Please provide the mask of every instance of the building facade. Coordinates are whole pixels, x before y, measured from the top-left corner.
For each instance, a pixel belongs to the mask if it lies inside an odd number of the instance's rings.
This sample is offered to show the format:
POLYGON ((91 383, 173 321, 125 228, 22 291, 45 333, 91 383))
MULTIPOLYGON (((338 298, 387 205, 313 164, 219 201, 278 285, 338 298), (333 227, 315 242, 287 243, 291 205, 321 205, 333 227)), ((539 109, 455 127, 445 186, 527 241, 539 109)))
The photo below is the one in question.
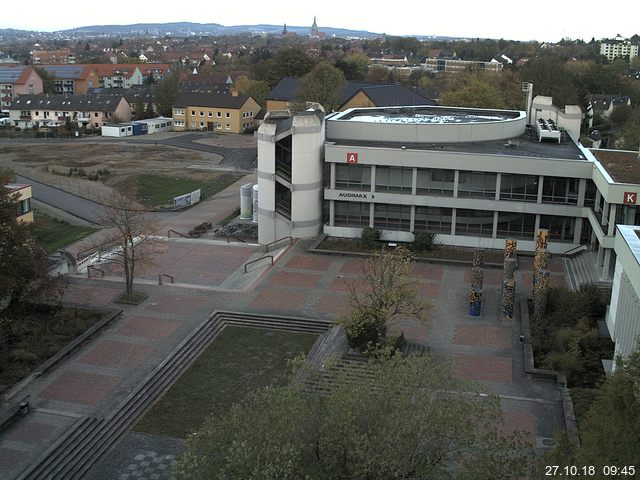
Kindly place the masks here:
POLYGON ((0 111, 8 111, 12 101, 19 95, 40 94, 43 92, 43 85, 42 80, 38 74, 31 67, 2 65, 0 68, 0 111))
POLYGON ((81 128, 99 129, 106 123, 111 123, 115 120, 126 122, 131 121, 131 108, 123 96, 107 95, 103 96, 95 95, 53 95, 21 95, 12 102, 9 108, 9 117, 15 127, 22 128, 57 126, 65 125, 68 121, 81 128))
POLYGON ((181 94, 173 106, 173 123, 175 131, 194 130, 204 130, 222 133, 241 133, 252 128, 255 124, 255 117, 260 110, 260 106, 252 97, 244 95, 230 95, 186 92, 181 94))
POLYGON ((24 184, 7 184, 3 186, 12 194, 16 196, 17 204, 17 209, 16 216, 18 222, 27 223, 31 223, 35 220, 31 206, 32 190, 30 185, 24 184))
MULTIPOLYGON (((535 126, 527 125, 526 112, 429 106, 393 108, 353 109, 327 116, 324 120, 325 128, 317 128, 311 134, 318 142, 306 137, 303 145, 317 145, 312 154, 307 148, 301 156, 296 150, 298 136, 307 131, 295 128, 297 116, 291 117, 281 114, 270 117, 258 132, 258 163, 260 215, 259 231, 274 218, 280 219, 279 228, 265 227, 267 233, 259 234, 260 243, 289 235, 301 235, 294 212, 300 210, 295 193, 322 186, 322 231, 331 236, 357 238, 365 226, 379 228, 385 241, 413 241, 413 232, 425 230, 435 234, 437 243, 461 247, 502 249, 506 238, 516 238, 521 251, 534 251, 536 230, 544 228, 550 231, 549 251, 559 254, 584 244, 593 251, 598 275, 603 280, 612 279, 615 263, 615 225, 620 224, 640 224, 640 211, 636 203, 640 190, 640 169, 624 169, 629 161, 638 163, 637 152, 623 152, 628 158, 609 158, 610 151, 585 149, 567 130, 557 128, 553 120, 538 118, 535 126), (316 174, 299 179, 289 173, 298 169, 316 174), (558 137, 548 141, 544 134, 559 132, 558 137), (276 166, 271 169, 271 155, 276 166), (287 208, 276 208, 279 202, 287 208)), ((313 236, 314 229, 309 229, 304 235, 313 236)))
POLYGON ((42 65, 38 67, 49 73, 53 78, 53 84, 54 92, 58 94, 75 95, 85 95, 90 88, 95 88, 99 86, 99 77, 91 65, 42 65))
POLYGON ((618 225, 615 243, 615 252, 617 257, 613 282, 611 301, 607 311, 606 321, 612 340, 615 344, 614 359, 614 369, 617 356, 625 358, 637 348, 640 335, 640 226, 618 225))
POLYGON ((614 39, 603 39, 600 44, 600 54, 605 56, 609 61, 613 61, 616 58, 628 58, 629 61, 638 56, 639 45, 633 43, 629 40, 619 36, 614 39))

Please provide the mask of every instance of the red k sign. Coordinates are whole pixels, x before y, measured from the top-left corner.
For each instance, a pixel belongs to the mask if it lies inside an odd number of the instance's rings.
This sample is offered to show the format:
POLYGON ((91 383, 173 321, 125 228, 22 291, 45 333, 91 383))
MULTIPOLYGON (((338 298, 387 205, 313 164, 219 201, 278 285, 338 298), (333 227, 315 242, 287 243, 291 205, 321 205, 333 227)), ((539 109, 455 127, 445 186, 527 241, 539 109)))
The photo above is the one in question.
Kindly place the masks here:
POLYGON ((635 192, 625 192, 624 195, 623 203, 625 204, 632 205, 636 205, 637 201, 637 195, 639 195, 635 192))
POLYGON ((347 153, 347 163, 350 164, 357 164, 358 162, 358 153, 347 153))

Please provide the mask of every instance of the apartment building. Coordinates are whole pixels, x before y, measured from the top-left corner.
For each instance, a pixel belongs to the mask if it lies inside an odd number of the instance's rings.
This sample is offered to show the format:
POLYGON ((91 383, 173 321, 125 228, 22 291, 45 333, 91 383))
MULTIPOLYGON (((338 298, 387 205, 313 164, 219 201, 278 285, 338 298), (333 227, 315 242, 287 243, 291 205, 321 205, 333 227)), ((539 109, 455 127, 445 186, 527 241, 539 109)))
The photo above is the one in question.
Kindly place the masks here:
POLYGON ((192 130, 204 130, 225 133, 241 133, 255 126, 255 117, 261 109, 259 105, 251 96, 185 92, 181 94, 173 106, 173 122, 175 131, 192 130))
POLYGON ((605 56, 609 61, 613 61, 616 58, 628 58, 629 61, 638 56, 639 45, 633 43, 628 39, 626 39, 618 35, 615 39, 603 39, 600 44, 600 54, 605 56))
POLYGON ((94 88, 99 86, 99 78, 92 65, 52 65, 51 64, 38 66, 53 76, 54 91, 56 94, 75 95, 85 95, 90 88, 94 88))
POLYGON ((42 80, 38 74, 31 67, 16 65, 0 65, 0 111, 7 111, 10 106, 13 99, 19 95, 34 94, 39 94, 43 92, 43 85, 42 80))

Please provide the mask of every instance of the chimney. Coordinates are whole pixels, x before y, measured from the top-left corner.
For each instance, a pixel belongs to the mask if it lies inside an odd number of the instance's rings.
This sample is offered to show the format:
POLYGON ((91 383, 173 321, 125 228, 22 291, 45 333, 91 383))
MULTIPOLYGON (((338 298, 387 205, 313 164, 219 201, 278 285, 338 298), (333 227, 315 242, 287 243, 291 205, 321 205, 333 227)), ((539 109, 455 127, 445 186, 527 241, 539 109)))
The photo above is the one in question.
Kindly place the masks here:
POLYGON ((232 89, 231 94, 233 97, 237 97, 239 95, 237 90, 233 90, 232 89))

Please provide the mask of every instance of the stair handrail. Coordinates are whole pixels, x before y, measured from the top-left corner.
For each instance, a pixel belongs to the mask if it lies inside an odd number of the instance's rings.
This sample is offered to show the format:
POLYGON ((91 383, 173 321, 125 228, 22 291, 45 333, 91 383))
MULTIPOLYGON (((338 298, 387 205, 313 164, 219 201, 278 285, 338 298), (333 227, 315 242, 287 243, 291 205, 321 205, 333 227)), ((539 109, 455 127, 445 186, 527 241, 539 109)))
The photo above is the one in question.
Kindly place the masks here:
POLYGON ((171 238, 170 236, 171 232, 172 232, 180 236, 180 237, 187 238, 191 238, 173 229, 169 229, 167 233, 167 237, 170 238, 171 238))
POLYGON ((272 266, 274 263, 274 259, 273 255, 266 255, 264 256, 259 258, 251 261, 244 264, 244 273, 247 273, 247 266, 251 264, 255 263, 261 260, 268 258, 270 258, 272 266))
POLYGON ((293 241, 293 240, 292 236, 286 236, 279 239, 273 241, 265 245, 264 249, 265 253, 268 253, 269 251, 269 247, 270 247, 280 242, 285 240, 289 240, 290 245, 293 241))
POLYGON ((91 265, 87 267, 87 278, 91 278, 91 271, 94 270, 95 270, 101 273, 101 277, 103 277, 105 276, 105 272, 104 270, 94 266, 92 266, 91 265))
POLYGON ((587 246, 583 244, 582 244, 568 250, 564 252, 563 253, 563 258, 566 258, 576 253, 581 250, 587 250, 587 246))

